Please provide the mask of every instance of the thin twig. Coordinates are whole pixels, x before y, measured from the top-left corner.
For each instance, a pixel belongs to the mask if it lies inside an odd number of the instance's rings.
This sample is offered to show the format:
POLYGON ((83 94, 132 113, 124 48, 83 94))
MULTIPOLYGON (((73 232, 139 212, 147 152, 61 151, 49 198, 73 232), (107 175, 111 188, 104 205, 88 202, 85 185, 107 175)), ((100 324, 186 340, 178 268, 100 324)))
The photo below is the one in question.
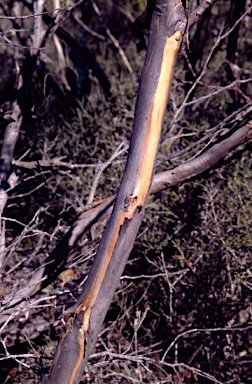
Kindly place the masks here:
POLYGON ((96 165, 96 172, 88 199, 87 200, 87 204, 91 204, 94 198, 94 196, 98 183, 100 177, 104 170, 112 163, 114 159, 122 154, 128 149, 128 145, 126 145, 123 141, 118 147, 114 153, 112 155, 105 163, 101 163, 101 162, 96 165))
MULTIPOLYGON (((125 64, 127 68, 130 73, 133 73, 133 70, 123 50, 120 45, 118 40, 115 38, 106 24, 103 19, 103 24, 106 32, 108 36, 111 40, 114 45, 118 50, 120 55, 121 55, 122 59, 125 64)), ((101 18, 102 16, 101 12, 95 2, 96 1, 92 1, 93 8, 97 15, 101 18)))

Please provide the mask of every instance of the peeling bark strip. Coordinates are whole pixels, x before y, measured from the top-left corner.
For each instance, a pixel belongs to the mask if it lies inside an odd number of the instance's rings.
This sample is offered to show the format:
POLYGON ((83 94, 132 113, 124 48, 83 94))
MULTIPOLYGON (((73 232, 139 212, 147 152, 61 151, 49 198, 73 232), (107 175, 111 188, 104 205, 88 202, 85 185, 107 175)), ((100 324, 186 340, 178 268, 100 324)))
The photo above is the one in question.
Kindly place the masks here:
POLYGON ((43 379, 43 383, 58 384, 78 384, 85 366, 91 353, 111 301, 126 263, 144 214, 144 209, 151 183, 160 136, 163 117, 165 109, 176 56, 180 46, 186 23, 182 3, 177 0, 157 0, 153 10, 147 54, 140 82, 132 135, 127 164, 111 217, 106 228, 89 275, 82 292, 75 306, 68 311, 70 317, 67 322, 67 329, 59 343, 49 376, 43 379))

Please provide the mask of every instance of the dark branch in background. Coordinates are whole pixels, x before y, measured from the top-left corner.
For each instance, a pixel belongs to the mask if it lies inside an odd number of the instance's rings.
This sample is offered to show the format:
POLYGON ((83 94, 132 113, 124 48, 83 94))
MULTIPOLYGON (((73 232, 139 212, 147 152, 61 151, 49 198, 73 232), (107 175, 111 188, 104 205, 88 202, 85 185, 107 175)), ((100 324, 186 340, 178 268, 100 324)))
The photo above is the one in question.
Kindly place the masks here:
POLYGON ((194 24, 198 23, 208 8, 213 6, 218 0, 203 0, 195 9, 189 16, 188 24, 188 28, 191 28, 194 24))
MULTIPOLYGON (((226 58, 228 63, 224 66, 227 73, 227 79, 230 83, 236 79, 241 79, 241 70, 237 64, 236 65, 235 55, 237 51, 238 38, 239 34, 239 29, 242 23, 238 23, 236 26, 228 36, 226 58)), ((236 1, 232 0, 231 5, 229 19, 229 25, 231 26, 235 25, 235 24, 242 14, 246 8, 246 0, 236 1)), ((232 108, 236 108, 236 106, 240 105, 240 99, 241 97, 237 91, 238 90, 230 90, 230 94, 233 99, 232 108)))
POLYGON ((140 52, 142 49, 146 48, 146 44, 144 34, 144 30, 149 30, 151 21, 151 18, 155 1, 153 0, 147 0, 147 5, 145 9, 142 14, 138 17, 132 25, 132 32, 134 36, 139 38, 140 40, 141 41, 137 43, 137 52, 140 52))
MULTIPOLYGON (((233 29, 232 33, 230 33, 227 44, 227 55, 226 57, 228 61, 233 62, 235 58, 235 54, 237 50, 237 46, 239 31, 240 24, 237 24, 235 28, 233 29)), ((233 26, 242 14, 246 6, 246 0, 244 0, 236 1, 232 0, 232 4, 231 6, 229 19, 228 21, 230 26, 233 26)))
MULTIPOLYGON (((1 184, 6 182, 10 172, 13 156, 21 125, 23 118, 30 117, 29 101, 30 103, 30 92, 32 85, 32 79, 36 66, 37 58, 40 52, 40 49, 44 47, 52 27, 54 23, 50 22, 45 35, 41 37, 41 27, 37 31, 37 35, 34 36, 35 40, 34 44, 38 44, 37 46, 31 47, 32 54, 27 50, 26 57, 20 71, 16 77, 16 83, 14 93, 16 97, 9 106, 9 111, 5 112, 4 118, 7 120, 11 120, 6 129, 0 159, 0 178, 1 184)), ((38 25, 39 21, 37 21, 38 25)))
MULTIPOLYGON (((90 51, 84 46, 80 44, 66 31, 61 27, 57 27, 55 31, 56 35, 63 40, 72 48, 82 56, 86 61, 89 66, 93 71, 93 75, 97 78, 105 94, 110 95, 110 83, 107 77, 104 72, 99 65, 90 51)), ((53 24, 53 19, 45 12, 42 17, 43 21, 48 25, 53 24)), ((33 11, 33 5, 29 3, 25 0, 21 0, 23 3, 29 10, 33 11)))
POLYGON ((19 134, 20 129, 22 122, 23 117, 22 117, 20 108, 17 102, 13 102, 11 107, 13 108, 5 114, 4 118, 11 121, 7 126, 5 130, 4 139, 1 152, 0 163, 0 184, 2 189, 8 189, 8 183, 5 185, 11 169, 12 162, 14 151, 19 134))
MULTIPOLYGON (((9 104, 8 109, 4 114, 4 119, 11 122, 7 126, 5 131, 4 140, 1 152, 0 163, 0 187, 1 191, 4 191, 5 197, 0 203, 0 215, 1 217, 4 207, 3 203, 6 204, 8 196, 6 190, 9 188, 8 179, 11 169, 12 161, 17 140, 18 139, 21 126, 23 119, 27 114, 27 103, 30 98, 29 96, 32 83, 32 78, 36 65, 37 57, 39 53, 39 49, 44 46, 50 30, 50 26, 49 26, 43 38, 39 30, 36 32, 41 36, 34 36, 36 43, 40 45, 36 47, 32 47, 33 55, 28 51, 21 69, 17 74, 13 98, 9 104)), ((42 21, 38 16, 37 25, 42 21)), ((1 239, 4 234, 1 230, 1 239)), ((1 261, 0 265, 2 265, 1 261)))

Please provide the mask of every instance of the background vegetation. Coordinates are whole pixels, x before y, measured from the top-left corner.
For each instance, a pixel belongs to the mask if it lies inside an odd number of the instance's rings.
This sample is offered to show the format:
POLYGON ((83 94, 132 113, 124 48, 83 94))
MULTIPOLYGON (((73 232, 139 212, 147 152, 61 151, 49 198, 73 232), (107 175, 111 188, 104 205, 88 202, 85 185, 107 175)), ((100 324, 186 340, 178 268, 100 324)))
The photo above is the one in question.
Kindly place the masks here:
MULTIPOLYGON (((147 211, 133 251, 109 311, 95 350, 82 381, 88 383, 170 383, 251 383, 252 357, 251 301, 252 276, 251 229, 252 199, 251 142, 238 148, 210 170, 176 188, 155 195, 147 211), (224 329, 233 326, 232 332, 224 329)), ((76 40, 87 47, 103 69, 111 84, 110 94, 105 94, 93 72, 83 58, 75 57, 65 42, 61 41, 66 65, 60 68, 58 52, 51 34, 37 64, 20 135, 15 152, 14 167, 19 180, 9 197, 2 219, 6 227, 6 245, 1 277, 0 293, 2 298, 18 289, 45 260, 76 217, 86 206, 94 180, 102 164, 110 158, 119 146, 123 144, 124 152, 109 163, 99 178, 94 200, 106 198, 117 191, 125 164, 127 148, 130 138, 139 79, 146 51, 136 52, 136 43, 140 40, 131 34, 131 23, 144 9, 145 1, 122 1, 99 0, 82 2, 73 13, 63 10, 61 25, 76 40), (132 68, 132 73, 114 43, 106 32, 106 27, 118 41, 132 68), (77 19, 91 28, 91 32, 84 29, 77 19), (41 160, 50 162, 45 167, 41 160), (100 10, 98 17, 95 6, 100 10)), ((235 23, 234 9, 239 0, 219 0, 204 17, 201 24, 191 30, 177 61, 174 79, 164 124, 164 135, 158 159, 158 171, 175 167, 206 148, 221 122, 227 120, 230 127, 239 117, 234 111, 249 109, 252 95, 251 82, 237 83, 233 88, 204 99, 210 91, 225 87, 233 81, 252 77, 251 54, 251 9, 239 23, 234 54, 230 57, 229 34, 212 50, 217 37, 235 23), (194 72, 198 75, 209 58, 206 71, 190 96, 191 104, 178 111, 195 79, 188 68, 188 63, 195 53, 194 72)), ((77 298, 93 259, 103 228, 98 226, 80 240, 69 256, 65 271, 48 287, 25 306, 20 315, 0 327, 0 383, 37 383, 48 369, 56 347, 61 325, 54 322, 77 298)), ((20 36, 27 42, 32 31, 32 18, 24 18, 21 26, 8 18, 0 19, 0 100, 2 117, 13 97, 17 62, 21 67, 26 51, 21 43, 20 36)), ((1 16, 11 16, 15 5, 21 8, 22 16, 31 14, 22 2, 5 1, 0 8, 1 16)), ((0 115, 1 139, 7 123, 0 115)), ((74 7, 74 2, 67 2, 60 7, 74 7)), ((198 2, 190 0, 190 8, 194 9, 198 2)), ((48 10, 52 10, 53 4, 47 3, 48 10)))

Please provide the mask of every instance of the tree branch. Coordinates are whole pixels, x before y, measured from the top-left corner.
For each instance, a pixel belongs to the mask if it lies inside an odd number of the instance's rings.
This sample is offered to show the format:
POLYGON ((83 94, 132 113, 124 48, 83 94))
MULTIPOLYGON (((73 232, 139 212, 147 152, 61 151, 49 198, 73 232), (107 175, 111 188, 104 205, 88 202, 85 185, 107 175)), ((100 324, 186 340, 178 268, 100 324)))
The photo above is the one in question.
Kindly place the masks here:
POLYGON ((123 270, 126 263, 144 214, 144 210, 148 197, 148 191, 151 183, 165 109, 175 61, 181 42, 185 27, 185 18, 182 3, 174 0, 169 1, 157 0, 153 12, 146 58, 141 78, 137 102, 132 135, 127 164, 111 217, 106 228, 89 275, 84 285, 83 290, 75 306, 69 310, 69 316, 66 332, 60 340, 48 379, 45 376, 43 381, 52 384, 75 384, 79 383, 84 368, 89 358, 123 270))
MULTIPOLYGON (((66 31, 62 27, 58 26, 55 31, 57 36, 63 40, 72 48, 77 51, 80 55, 84 57, 87 63, 93 72, 94 76, 96 76, 103 90, 106 94, 110 94, 110 83, 107 77, 93 56, 90 52, 85 46, 81 45, 66 31)), ((46 13, 43 13, 42 19, 47 25, 51 25, 53 23, 53 19, 46 13)), ((32 11, 34 6, 26 1, 26 0, 22 0, 26 7, 32 11)))

